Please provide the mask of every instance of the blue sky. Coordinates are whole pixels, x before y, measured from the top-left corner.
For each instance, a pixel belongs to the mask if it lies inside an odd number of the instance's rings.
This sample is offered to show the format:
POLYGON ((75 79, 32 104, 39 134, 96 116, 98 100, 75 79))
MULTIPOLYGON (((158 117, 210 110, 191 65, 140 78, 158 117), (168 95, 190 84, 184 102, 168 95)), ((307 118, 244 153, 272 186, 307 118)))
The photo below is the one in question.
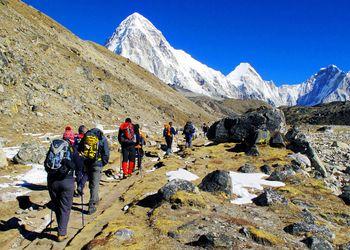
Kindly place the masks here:
POLYGON ((195 58, 213 68, 227 75, 237 65, 241 62, 250 62, 262 76, 265 80, 273 80, 278 85, 285 83, 298 83, 305 80, 321 68, 333 63, 346 72, 350 70, 350 1, 346 0, 203 0, 128 0, 26 0, 24 1, 45 13, 69 29, 83 39, 91 40, 103 45, 107 39, 123 19, 134 12, 138 12, 150 20, 164 35, 173 47, 185 50, 195 58))

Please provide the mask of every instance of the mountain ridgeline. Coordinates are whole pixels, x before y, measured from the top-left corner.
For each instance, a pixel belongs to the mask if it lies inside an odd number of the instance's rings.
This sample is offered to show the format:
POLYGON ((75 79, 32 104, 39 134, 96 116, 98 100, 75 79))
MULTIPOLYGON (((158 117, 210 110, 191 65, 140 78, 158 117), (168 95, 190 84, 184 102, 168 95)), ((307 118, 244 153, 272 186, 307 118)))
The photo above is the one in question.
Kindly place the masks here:
POLYGON ((108 49, 127 58, 146 69, 168 84, 179 90, 190 91, 197 94, 219 98, 252 99, 262 100, 272 105, 277 106, 288 105, 286 106, 299 105, 308 106, 335 101, 345 101, 350 99, 350 74, 342 71, 334 65, 323 68, 304 82, 296 85, 285 85, 278 87, 271 81, 265 81, 249 63, 240 63, 231 73, 226 76, 194 59, 187 52, 173 48, 160 31, 148 20, 140 14, 134 13, 126 18, 117 28, 105 45, 108 49))

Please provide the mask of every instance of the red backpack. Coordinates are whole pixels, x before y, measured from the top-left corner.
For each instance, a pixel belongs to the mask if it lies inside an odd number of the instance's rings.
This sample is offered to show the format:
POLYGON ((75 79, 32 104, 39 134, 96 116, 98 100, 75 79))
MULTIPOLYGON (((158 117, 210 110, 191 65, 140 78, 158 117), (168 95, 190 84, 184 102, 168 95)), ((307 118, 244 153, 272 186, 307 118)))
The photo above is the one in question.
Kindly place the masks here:
POLYGON ((130 141, 135 141, 136 143, 136 138, 134 130, 134 125, 132 123, 128 123, 126 122, 121 124, 120 129, 122 133, 120 136, 130 141))

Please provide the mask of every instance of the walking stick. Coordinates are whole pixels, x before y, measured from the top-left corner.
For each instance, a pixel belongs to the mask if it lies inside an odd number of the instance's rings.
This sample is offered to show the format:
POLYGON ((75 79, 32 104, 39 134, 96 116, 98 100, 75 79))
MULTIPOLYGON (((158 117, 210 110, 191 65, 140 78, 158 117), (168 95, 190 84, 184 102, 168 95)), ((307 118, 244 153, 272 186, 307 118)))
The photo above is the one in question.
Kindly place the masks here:
POLYGON ((140 150, 138 147, 137 151, 138 149, 138 166, 141 178, 143 177, 142 174, 142 159, 140 154, 140 150))
POLYGON ((85 225, 84 220, 84 195, 82 192, 81 197, 81 205, 82 209, 81 207, 82 221, 82 227, 84 227, 84 223, 85 225))
POLYGON ((53 219, 53 211, 51 208, 50 219, 50 229, 52 229, 53 219))

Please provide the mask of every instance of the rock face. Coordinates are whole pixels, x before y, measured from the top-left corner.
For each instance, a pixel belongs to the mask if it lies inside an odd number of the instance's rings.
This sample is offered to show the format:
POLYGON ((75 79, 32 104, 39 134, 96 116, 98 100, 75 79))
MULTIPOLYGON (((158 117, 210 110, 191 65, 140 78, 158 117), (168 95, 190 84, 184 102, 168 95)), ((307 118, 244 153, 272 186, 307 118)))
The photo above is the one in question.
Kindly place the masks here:
POLYGON ((291 143, 289 148, 295 152, 299 152, 303 154, 307 155, 311 162, 311 166, 316 170, 320 172, 323 177, 327 177, 327 172, 322 162, 319 158, 316 152, 306 137, 305 134, 301 133, 298 128, 294 127, 288 131, 286 135, 287 141, 288 139, 291 143))
POLYGON ((344 186, 342 189, 342 192, 340 196, 338 197, 342 198, 347 205, 350 205, 350 185, 346 185, 348 186, 344 186))
POLYGON ((260 206, 268 206, 272 205, 276 203, 288 204, 288 202, 286 198, 285 198, 277 192, 271 189, 266 189, 262 194, 255 198, 253 200, 254 203, 260 206))
POLYGON ((8 165, 8 164, 5 152, 0 148, 0 168, 5 167, 9 166, 8 165))
POLYGON ((223 192, 227 194, 232 194, 232 184, 230 176, 228 171, 217 170, 213 172, 204 177, 204 178, 200 184, 199 187, 201 190, 209 192, 223 192))
POLYGON ((313 237, 309 237, 302 241, 308 246, 309 249, 314 250, 333 250, 333 248, 331 244, 326 240, 323 239, 323 238, 312 236, 313 237))
POLYGON ((169 182, 161 188, 158 192, 164 200, 169 201, 170 199, 176 192, 181 190, 189 192, 194 192, 196 188, 194 184, 190 182, 185 180, 176 179, 169 182))
POLYGON ((34 142, 32 143, 23 143, 19 151, 15 156, 13 159, 14 162, 18 164, 25 164, 32 163, 43 164, 45 160, 47 149, 41 145, 34 142))
POLYGON ((269 109, 264 107, 256 110, 250 111, 240 116, 231 117, 225 118, 221 120, 214 123, 210 128, 207 135, 209 140, 211 140, 217 143, 228 142, 245 142, 253 145, 256 133, 260 129, 265 129, 272 133, 276 131, 284 131, 285 127, 285 120, 283 112, 278 109, 269 109))

